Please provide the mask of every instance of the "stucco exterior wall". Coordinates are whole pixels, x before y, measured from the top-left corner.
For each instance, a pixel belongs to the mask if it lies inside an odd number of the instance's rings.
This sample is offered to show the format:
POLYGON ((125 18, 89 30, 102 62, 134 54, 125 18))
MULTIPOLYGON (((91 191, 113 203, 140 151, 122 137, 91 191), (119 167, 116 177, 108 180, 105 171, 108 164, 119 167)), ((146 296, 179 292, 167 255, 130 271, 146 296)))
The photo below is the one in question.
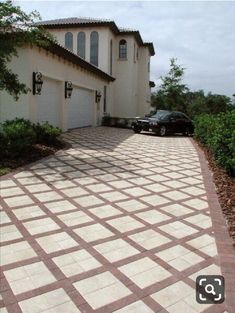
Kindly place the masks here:
POLYGON ((151 92, 149 86, 150 74, 148 70, 148 64, 150 61, 150 55, 148 47, 139 46, 134 36, 125 34, 115 35, 108 27, 89 27, 84 27, 49 30, 54 34, 61 45, 65 46, 65 35, 69 30, 73 35, 73 52, 77 54, 77 34, 81 31, 85 32, 86 38, 86 60, 90 62, 90 35, 92 31, 97 31, 99 35, 99 62, 98 67, 117 79, 110 85, 112 85, 109 99, 110 105, 106 110, 111 116, 122 117, 129 117, 142 116, 150 111, 150 96, 151 92), (124 38, 127 42, 127 60, 119 60, 119 41, 124 38), (111 69, 111 64, 110 60, 111 56, 110 45, 112 39, 112 72, 111 69), (137 48, 138 50, 138 59, 137 56, 137 48))
MULTIPOLYGON (((111 96, 110 87, 110 83, 71 63, 50 53, 36 47, 19 49, 18 56, 13 58, 10 64, 11 69, 18 74, 20 79, 28 86, 32 89, 32 73, 38 71, 42 73, 44 78, 52 79, 58 82, 61 86, 60 102, 59 107, 61 119, 60 126, 64 131, 67 130, 67 122, 66 105, 69 100, 64 98, 64 81, 72 81, 73 85, 80 88, 84 88, 94 92, 94 103, 95 113, 94 124, 95 126, 98 120, 100 124, 103 113, 103 95, 104 85, 107 85, 107 110, 112 111, 112 101, 110 101, 111 96), (95 90, 100 90, 102 94, 101 102, 98 106, 95 102, 95 90)), ((17 117, 22 117, 29 119, 33 122, 38 122, 38 100, 41 95, 33 95, 31 91, 26 95, 20 96, 20 100, 16 102, 7 92, 2 92, 0 96, 0 122, 17 117)))
POLYGON ((77 36, 80 31, 84 32, 86 37, 85 60, 89 62, 90 62, 90 35, 92 31, 97 31, 99 35, 99 42, 98 63, 98 67, 102 70, 108 73, 110 72, 109 59, 109 44, 110 30, 107 28, 99 27, 93 28, 95 27, 85 27, 81 28, 75 28, 57 29, 53 29, 49 31, 55 36, 58 41, 59 44, 65 47, 65 34, 70 31, 73 35, 73 53, 77 54, 77 36))
MULTIPOLYGON (((122 35, 115 37, 114 61, 115 59, 114 72, 116 80, 114 83, 114 116, 121 117, 134 117, 141 114, 145 111, 145 108, 140 108, 143 102, 142 97, 140 100, 140 86, 143 82, 144 86, 149 83, 146 79, 148 79, 146 75, 140 78, 139 75, 141 75, 143 71, 139 71, 139 66, 143 67, 143 63, 146 61, 141 59, 145 57, 145 54, 140 53, 141 49, 133 36, 122 35), (124 38, 127 42, 127 60, 119 60, 119 41, 124 38), (138 50, 138 59, 137 56, 137 48, 138 50)), ((141 85, 141 89, 143 88, 141 85)))
MULTIPOLYGON (((29 118, 30 110, 30 97, 27 95, 21 95, 18 101, 15 101, 14 98, 4 91, 0 91, 0 123, 8 119, 14 119, 16 116, 20 118, 29 118)), ((30 61, 29 60, 29 50, 24 50, 24 53, 19 52, 19 58, 14 57, 11 62, 10 67, 13 71, 19 75, 19 80, 27 85, 27 86, 31 87, 32 74, 28 70, 30 61)))
POLYGON ((147 47, 140 47, 139 51, 140 59, 139 57, 138 72, 138 109, 137 111, 139 116, 143 116, 147 113, 149 113, 151 105, 151 90, 149 86, 150 74, 149 70, 150 68, 150 55, 147 47))

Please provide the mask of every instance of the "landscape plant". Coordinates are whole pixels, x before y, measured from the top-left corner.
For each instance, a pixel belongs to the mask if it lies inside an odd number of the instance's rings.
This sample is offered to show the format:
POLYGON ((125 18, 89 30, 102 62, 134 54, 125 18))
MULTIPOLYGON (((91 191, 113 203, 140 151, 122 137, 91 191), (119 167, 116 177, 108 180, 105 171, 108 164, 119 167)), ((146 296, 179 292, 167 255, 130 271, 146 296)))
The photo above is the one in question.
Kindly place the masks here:
POLYGON ((212 153, 214 158, 218 165, 224 168, 228 173, 230 175, 235 177, 235 109, 224 113, 224 112, 217 115, 212 115, 204 114, 197 116, 194 120, 195 130, 194 137, 198 140, 208 148, 212 153))
POLYGON ((20 7, 13 5, 13 2, 8 0, 4 2, 0 2, 0 74, 0 91, 5 90, 17 100, 21 94, 25 94, 29 92, 30 88, 20 81, 18 75, 11 70, 9 63, 13 56, 17 56, 17 50, 27 45, 31 45, 36 44, 42 46, 47 46, 51 44, 51 42, 55 41, 54 37, 47 31, 43 28, 35 24, 41 19, 38 12, 34 11, 28 14, 22 11, 20 7))

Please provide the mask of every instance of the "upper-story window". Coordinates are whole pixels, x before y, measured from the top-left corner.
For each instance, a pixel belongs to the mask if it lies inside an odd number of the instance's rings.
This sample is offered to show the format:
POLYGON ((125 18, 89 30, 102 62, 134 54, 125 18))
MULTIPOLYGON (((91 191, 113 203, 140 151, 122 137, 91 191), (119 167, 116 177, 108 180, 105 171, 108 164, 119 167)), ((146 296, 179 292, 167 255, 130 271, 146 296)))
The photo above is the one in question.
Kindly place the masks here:
POLYGON ((135 64, 136 62, 136 44, 134 42, 134 51, 133 58, 135 64))
POLYGON ((69 50, 73 51, 73 34, 71 32, 67 32, 65 35, 65 47, 69 50))
POLYGON ((123 39, 119 41, 119 59, 127 59, 127 44, 126 40, 123 39))
POLYGON ((77 53, 81 58, 85 59, 85 45, 86 37, 84 32, 79 32, 77 36, 77 53))
POLYGON ((96 66, 98 66, 98 57, 99 41, 99 36, 97 32, 96 31, 92 31, 90 37, 90 63, 91 63, 96 66))
POLYGON ((111 39, 110 42, 110 75, 112 75, 112 69, 113 57, 112 53, 113 55, 113 43, 111 39))

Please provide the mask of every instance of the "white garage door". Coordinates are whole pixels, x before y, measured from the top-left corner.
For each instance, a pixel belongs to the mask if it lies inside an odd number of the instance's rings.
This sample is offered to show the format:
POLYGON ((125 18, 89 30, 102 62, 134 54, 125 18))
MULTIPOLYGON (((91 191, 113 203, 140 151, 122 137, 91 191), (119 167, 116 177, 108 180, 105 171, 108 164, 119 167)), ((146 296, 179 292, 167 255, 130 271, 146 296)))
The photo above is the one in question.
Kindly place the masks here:
POLYGON ((86 90, 74 87, 71 99, 68 99, 68 128, 73 128, 91 126, 93 125, 94 117, 94 96, 93 92, 86 90))
POLYGON ((38 121, 41 123, 48 121, 47 122, 54 126, 60 126, 60 95, 61 91, 60 89, 60 85, 57 81, 49 79, 44 79, 42 87, 41 95, 37 95, 38 105, 38 121))

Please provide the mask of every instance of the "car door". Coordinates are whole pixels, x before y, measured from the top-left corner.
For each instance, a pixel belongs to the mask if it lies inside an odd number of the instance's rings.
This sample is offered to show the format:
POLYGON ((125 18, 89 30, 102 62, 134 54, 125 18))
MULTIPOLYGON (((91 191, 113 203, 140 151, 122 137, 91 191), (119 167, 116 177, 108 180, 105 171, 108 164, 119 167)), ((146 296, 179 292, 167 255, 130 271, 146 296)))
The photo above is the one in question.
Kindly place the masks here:
POLYGON ((170 116, 169 121, 169 125, 168 130, 173 133, 178 132, 179 126, 179 117, 178 113, 172 113, 170 116))

